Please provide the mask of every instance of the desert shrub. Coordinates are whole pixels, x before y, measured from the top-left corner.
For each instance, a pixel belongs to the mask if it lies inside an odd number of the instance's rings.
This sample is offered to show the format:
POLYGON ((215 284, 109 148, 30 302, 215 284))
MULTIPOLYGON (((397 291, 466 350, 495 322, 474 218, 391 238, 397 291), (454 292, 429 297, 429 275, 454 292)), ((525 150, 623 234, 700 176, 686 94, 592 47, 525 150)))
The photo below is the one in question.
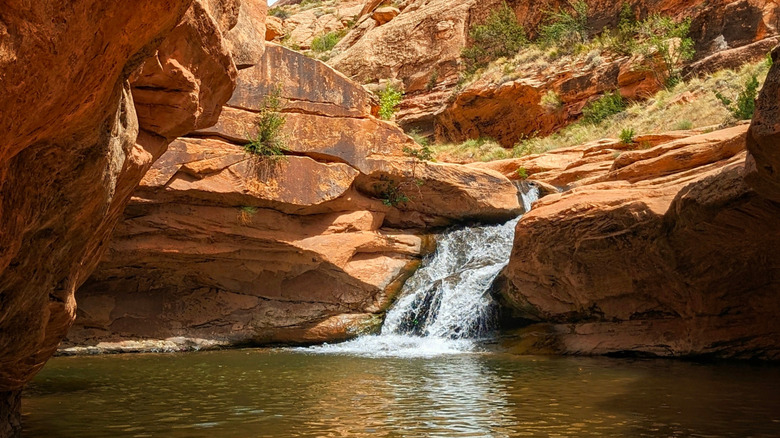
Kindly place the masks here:
POLYGON ((597 100, 590 103, 583 108, 583 121, 592 124, 597 124, 611 116, 622 112, 627 108, 627 104, 619 92, 615 91, 615 92, 605 94, 597 100))
POLYGON ((279 18, 283 20, 289 18, 290 14, 288 11, 280 7, 274 7, 269 9, 268 13, 272 16, 279 18))
POLYGON ((396 111, 398 106, 402 100, 403 96, 403 93, 390 83, 379 94, 380 103, 379 114, 380 118, 384 120, 390 120, 396 111))
POLYGON ((311 47, 313 51, 318 53, 330 51, 341 39, 345 34, 342 29, 342 31, 333 31, 316 37, 312 40, 311 47))
POLYGON ((437 70, 433 70, 426 85, 426 90, 429 91, 433 90, 436 86, 438 81, 439 75, 439 71, 437 70))
POLYGON ((657 80, 668 88, 672 88, 681 81, 681 68, 683 63, 692 59, 695 53, 694 42, 689 36, 691 21, 687 19, 676 23, 672 18, 655 14, 636 25, 637 42, 635 50, 646 56, 658 56, 660 62, 653 63, 653 70, 657 80))
POLYGON ((544 47, 557 47, 560 51, 571 53, 577 45, 588 41, 588 7, 586 2, 582 0, 578 0, 570 4, 570 10, 559 9, 558 11, 548 11, 544 20, 538 31, 538 42, 544 47))
POLYGON ((527 169, 524 167, 519 167, 515 172, 519 178, 520 178, 524 180, 528 178, 529 176, 527 169))
POLYGON ((737 97, 736 103, 719 92, 715 92, 716 97, 723 103, 735 119, 740 120, 751 119, 754 115, 756 99, 758 94, 759 82, 755 74, 747 79, 737 97))
POLYGON ((620 133, 619 136, 620 141, 624 144, 633 144, 635 141, 635 130, 632 128, 623 128, 620 133))
POLYGON ((693 123, 689 120, 680 120, 675 126, 675 130, 689 130, 693 128, 693 123))
POLYGON ((553 111, 558 109, 562 107, 563 103, 560 96, 553 90, 549 90, 548 92, 543 95, 540 101, 541 106, 542 106, 549 111, 553 111))
POLYGON ((285 116, 280 112, 281 108, 281 87, 277 87, 268 93, 259 112, 256 122, 256 136, 248 143, 244 147, 245 152, 254 156, 263 157, 268 157, 273 160, 279 159, 284 156, 285 148, 285 140, 282 133, 282 129, 286 121, 285 116))
POLYGON ((404 154, 409 157, 413 158, 420 161, 433 161, 433 152, 429 145, 425 144, 425 145, 421 144, 420 148, 413 148, 406 146, 403 149, 404 154))
POLYGON ((465 61, 466 71, 472 73, 480 68, 485 66, 492 61, 502 57, 514 56, 527 42, 525 30, 518 22, 515 12, 504 2, 502 6, 492 12, 484 24, 473 26, 468 33, 472 44, 462 51, 462 57, 465 61))
POLYGON ((377 193, 377 197, 381 200, 384 205, 388 206, 397 207, 398 205, 408 203, 410 199, 403 190, 400 184, 388 177, 382 175, 379 182, 374 185, 374 189, 377 193))

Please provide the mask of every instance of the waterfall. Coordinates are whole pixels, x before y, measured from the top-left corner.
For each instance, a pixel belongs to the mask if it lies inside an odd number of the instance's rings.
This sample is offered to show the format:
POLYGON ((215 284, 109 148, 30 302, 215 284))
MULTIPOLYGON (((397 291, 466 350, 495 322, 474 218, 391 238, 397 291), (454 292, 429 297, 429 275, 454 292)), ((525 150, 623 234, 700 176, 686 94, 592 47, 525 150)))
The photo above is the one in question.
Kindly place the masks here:
MULTIPOLYGON (((379 335, 364 336, 346 343, 313 347, 307 350, 324 353, 344 353, 374 356, 426 356, 471 350, 475 345, 474 341, 486 337, 495 326, 496 304, 490 293, 491 284, 508 262, 512 247, 515 227, 520 217, 501 225, 481 225, 452 230, 438 236, 436 252, 424 260, 422 265, 403 287, 398 300, 388 312, 379 335)), ((538 199, 538 189, 533 185, 522 193, 522 201, 526 211, 530 210, 532 203, 538 199)))

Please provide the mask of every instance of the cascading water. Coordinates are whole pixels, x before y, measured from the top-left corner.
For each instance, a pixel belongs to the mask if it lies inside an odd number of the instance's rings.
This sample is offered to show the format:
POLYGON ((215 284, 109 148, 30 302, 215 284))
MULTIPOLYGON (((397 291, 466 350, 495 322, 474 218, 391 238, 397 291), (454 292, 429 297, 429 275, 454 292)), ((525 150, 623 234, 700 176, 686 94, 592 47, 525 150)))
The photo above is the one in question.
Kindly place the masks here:
MULTIPOLYGON (((314 347, 307 350, 320 353, 341 353, 374 356, 428 356, 473 350, 475 340, 485 337, 494 327, 496 305, 488 290, 498 274, 508 262, 518 217, 502 225, 482 225, 449 231, 438 236, 436 252, 424 261, 422 266, 405 284, 398 300, 388 312, 380 334, 363 337, 344 343, 314 347)), ((532 203, 538 199, 538 189, 532 186, 522 194, 522 201, 526 211, 530 210, 532 203)))

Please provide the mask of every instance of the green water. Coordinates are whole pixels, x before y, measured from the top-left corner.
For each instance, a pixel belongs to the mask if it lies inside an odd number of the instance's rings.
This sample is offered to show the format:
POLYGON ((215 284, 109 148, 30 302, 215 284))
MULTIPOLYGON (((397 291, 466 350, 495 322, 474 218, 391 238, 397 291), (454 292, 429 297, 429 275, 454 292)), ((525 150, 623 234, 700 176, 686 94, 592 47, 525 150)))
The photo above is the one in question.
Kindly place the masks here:
POLYGON ((52 359, 27 390, 23 404, 25 437, 338 437, 342 436, 443 437, 645 437, 780 437, 780 368, 742 364, 699 364, 665 360, 636 360, 597 358, 520 357, 498 353, 453 354, 430 358, 382 359, 337 355, 319 355, 287 350, 253 349, 211 352, 59 358, 52 359))

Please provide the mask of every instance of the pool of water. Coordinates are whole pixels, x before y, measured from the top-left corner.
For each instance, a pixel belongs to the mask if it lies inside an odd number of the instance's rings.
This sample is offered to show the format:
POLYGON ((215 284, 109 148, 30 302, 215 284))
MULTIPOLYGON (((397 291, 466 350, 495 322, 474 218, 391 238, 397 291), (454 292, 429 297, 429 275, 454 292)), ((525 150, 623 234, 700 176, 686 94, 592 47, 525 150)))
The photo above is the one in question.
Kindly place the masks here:
POLYGON ((338 437, 343 436, 432 437, 780 437, 780 367, 743 364, 699 364, 679 361, 594 358, 528 357, 486 352, 444 352, 417 357, 365 356, 350 354, 348 349, 329 351, 300 349, 249 349, 194 353, 53 358, 27 389, 23 403, 24 437, 338 437))

